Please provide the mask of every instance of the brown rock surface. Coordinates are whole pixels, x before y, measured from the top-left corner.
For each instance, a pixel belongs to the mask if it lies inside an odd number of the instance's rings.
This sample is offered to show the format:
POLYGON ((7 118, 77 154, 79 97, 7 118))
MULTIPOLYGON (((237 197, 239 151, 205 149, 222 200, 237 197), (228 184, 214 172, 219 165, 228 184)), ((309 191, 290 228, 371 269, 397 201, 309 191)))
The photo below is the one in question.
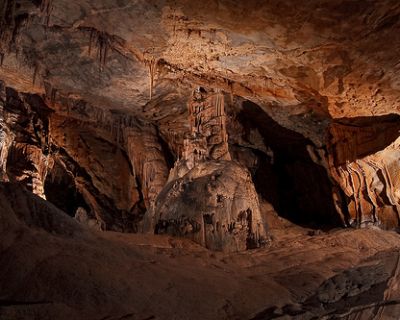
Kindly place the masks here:
POLYGON ((1 184, 0 205, 0 318, 96 318, 169 319, 175 309, 180 319, 360 318, 395 319, 399 297, 397 293, 398 270, 397 236, 374 229, 400 230, 399 160, 400 98, 400 6, 397 0, 274 0, 268 1, 192 0, 4 0, 0 2, 0 180, 1 184), (226 252, 210 253, 186 239, 177 240, 161 235, 122 235, 117 233, 88 231, 86 227, 96 230, 133 233, 143 230, 189 238, 205 247, 226 252), (271 247, 236 254, 232 251, 258 247, 271 238, 271 247), (346 227, 370 229, 322 233, 329 230, 346 227), (208 307, 198 308, 201 300, 208 307))
MULTIPOLYGON (((251 1, 236 3, 229 0, 197 2, 184 0, 174 1, 65 1, 8 1, 2 3, 0 79, 20 93, 43 95, 48 106, 55 111, 54 119, 64 118, 77 129, 76 120, 88 122, 94 127, 95 136, 117 145, 128 157, 130 166, 137 166, 135 173, 128 173, 126 161, 118 160, 125 168, 120 173, 129 177, 120 190, 117 182, 109 181, 121 175, 110 166, 101 174, 93 166, 88 174, 101 194, 113 200, 120 216, 142 216, 164 184, 167 171, 181 155, 188 130, 186 104, 194 87, 202 86, 231 98, 222 105, 228 115, 237 98, 254 103, 279 125, 303 136, 312 153, 321 155, 311 158, 325 167, 333 190, 331 200, 344 225, 356 221, 357 226, 373 214, 374 200, 354 200, 362 210, 358 218, 347 202, 354 202, 344 186, 345 177, 335 171, 357 171, 356 175, 363 175, 354 161, 385 149, 398 137, 396 116, 399 112, 399 65, 396 53, 399 45, 399 5, 393 0, 367 1, 311 1, 301 4, 294 0, 261 2, 251 1), (131 155, 133 148, 147 152, 152 149, 152 156, 131 155), (138 138, 150 146, 133 147, 132 141, 139 146, 138 138), (132 124, 144 122, 138 129, 132 129, 132 124), (125 133, 125 127, 137 133, 125 133), (348 160, 352 169, 344 167, 348 160)), ((237 128, 227 119, 227 134, 240 139, 230 138, 230 155, 224 148, 218 152, 245 164, 254 173, 266 157, 254 153, 272 151, 270 143, 248 143, 239 132, 229 132, 229 128, 237 128)), ((115 224, 92 198, 93 192, 81 187, 92 207, 93 214, 107 225, 115 224)), ((375 216, 379 224, 388 228, 397 228, 394 209, 388 209, 375 216)), ((35 192, 43 195, 43 171, 39 164, 33 164, 36 177, 31 177, 35 192)), ((128 228, 120 221, 117 229, 136 229, 131 217, 128 228)), ((389 207, 395 208, 394 197, 383 201, 389 207)), ((396 180, 393 169, 388 171, 388 181, 396 180)), ((86 157, 87 153, 70 150, 66 152, 86 157)), ((8 147, 1 147, 3 159, 8 147)), ((371 175, 380 176, 378 168, 371 175)), ((7 141, 11 141, 13 135, 7 134, 7 141)), ((297 208, 290 211, 310 211, 297 208)), ((75 138, 78 131, 69 135, 75 138)))
POLYGON ((194 92, 188 104, 190 132, 184 140, 182 154, 182 158, 176 162, 169 175, 168 182, 159 193, 144 220, 144 230, 159 234, 170 234, 191 239, 209 249, 231 252, 260 247, 267 243, 266 223, 261 216, 258 197, 250 173, 238 163, 231 161, 231 157, 229 152, 224 97, 220 92, 210 92, 199 86, 194 92))
POLYGON ((154 229, 157 234, 167 234, 189 238, 211 250, 237 251, 264 246, 268 241, 266 222, 262 219, 259 207, 258 197, 249 172, 234 162, 228 161, 205 161, 198 164, 181 177, 170 177, 169 181, 157 198, 154 210, 154 229))
POLYGON ((352 319, 373 316, 377 319, 394 319, 399 311, 397 286, 399 282, 398 262, 399 236, 393 233, 376 230, 345 230, 319 235, 285 222, 281 218, 270 216, 271 232, 275 239, 273 247, 233 254, 211 252, 189 241, 163 236, 90 231, 47 202, 15 185, 0 184, 0 262, 0 319, 99 319, 107 317, 133 319, 265 319, 282 318, 301 319, 345 317, 352 319))

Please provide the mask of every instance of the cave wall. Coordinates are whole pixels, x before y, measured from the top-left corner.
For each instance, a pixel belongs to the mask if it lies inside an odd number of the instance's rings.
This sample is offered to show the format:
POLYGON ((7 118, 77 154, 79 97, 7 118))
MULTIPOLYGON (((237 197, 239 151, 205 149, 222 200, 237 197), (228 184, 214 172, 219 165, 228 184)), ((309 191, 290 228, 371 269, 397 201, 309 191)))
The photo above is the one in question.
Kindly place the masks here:
POLYGON ((283 127, 270 116, 263 111, 261 107, 248 100, 237 98, 232 106, 231 119, 228 129, 231 145, 234 146, 233 155, 238 161, 246 165, 251 171, 257 190, 261 198, 273 205, 274 209, 282 216, 296 223, 315 228, 329 228, 341 226, 343 222, 336 209, 332 197, 332 191, 334 187, 325 167, 311 158, 307 149, 316 147, 313 142, 297 132, 283 127))
POLYGON ((131 231, 137 230, 144 214, 154 203, 177 159, 182 157, 186 137, 190 130, 187 106, 194 88, 203 87, 224 94, 229 155, 224 148, 222 153, 250 171, 259 194, 281 214, 300 224, 359 226, 371 224, 390 229, 398 227, 397 160, 398 115, 400 110, 399 89, 399 4, 392 0, 368 1, 333 0, 329 1, 249 1, 232 4, 230 0, 188 1, 85 1, 24 1, 11 0, 0 3, 0 69, 1 91, 0 130, 0 157, 1 179, 19 181, 39 196, 46 197, 46 187, 62 168, 79 196, 84 200, 89 218, 98 220, 102 228, 131 231))
POLYGON ((100 228, 124 231, 137 231, 142 216, 157 192, 164 184, 167 178, 168 170, 162 147, 157 131, 151 124, 141 123, 134 118, 99 111, 78 101, 68 101, 69 105, 58 108, 53 102, 34 95, 20 93, 3 85, 1 98, 2 104, 2 143, 1 147, 3 179, 21 183, 32 192, 61 206, 73 217, 78 208, 85 208, 89 217, 98 221, 100 228), (60 199, 68 196, 73 203, 66 203, 60 199), (93 121, 94 112, 98 113, 93 121))
MULTIPOLYGON (((98 228, 126 231, 139 231, 142 227, 142 220, 146 211, 153 208, 158 195, 166 184, 174 161, 185 156, 185 138, 191 131, 190 126, 171 127, 171 122, 160 123, 112 111, 107 111, 77 99, 54 99, 18 92, 2 83, 1 153, 2 179, 21 182, 34 193, 46 199, 46 187, 48 198, 72 215, 83 209, 88 218, 95 221, 98 228), (67 204, 59 199, 64 192, 72 203, 67 204)), ((326 145, 317 147, 313 142, 302 135, 279 124, 259 106, 247 99, 225 95, 224 104, 226 111, 226 140, 229 146, 229 158, 249 170, 260 198, 271 204, 280 215, 296 223, 317 228, 329 228, 339 226, 362 226, 373 225, 388 229, 396 229, 399 225, 399 216, 397 184, 399 154, 397 141, 398 120, 396 115, 372 118, 344 119, 332 121, 326 132, 326 145)))
POLYGON ((339 123, 333 123, 330 128, 330 140, 328 144, 328 153, 326 165, 329 169, 332 177, 346 196, 346 202, 348 218, 347 223, 351 225, 377 225, 387 229, 397 229, 399 225, 399 199, 397 191, 398 185, 398 163, 399 159, 398 144, 399 118, 396 114, 370 118, 366 117, 341 120, 339 123))

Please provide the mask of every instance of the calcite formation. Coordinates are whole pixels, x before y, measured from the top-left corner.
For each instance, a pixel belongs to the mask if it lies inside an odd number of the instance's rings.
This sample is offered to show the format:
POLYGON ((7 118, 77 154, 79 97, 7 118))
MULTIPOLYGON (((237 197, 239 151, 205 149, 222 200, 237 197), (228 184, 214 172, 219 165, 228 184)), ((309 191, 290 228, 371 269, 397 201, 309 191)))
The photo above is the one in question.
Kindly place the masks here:
POLYGON ((189 238, 209 249, 229 252, 250 249, 265 246, 269 240, 266 232, 267 226, 261 217, 258 197, 249 172, 244 168, 232 161, 220 161, 211 160, 198 163, 182 177, 172 178, 160 193, 157 199, 155 209, 155 234, 166 234, 189 238))
POLYGON ((337 183, 347 199, 347 207, 344 212, 338 209, 342 216, 344 223, 353 226, 363 226, 374 225, 385 229, 398 230, 400 221, 400 210, 399 206, 400 200, 398 190, 399 173, 398 160, 400 155, 398 149, 399 145, 397 140, 389 147, 384 150, 368 156, 352 161, 347 160, 345 164, 335 167, 330 167, 332 177, 337 183))
POLYGON ((264 246, 267 242, 266 223, 261 217, 258 196, 253 184, 250 173, 243 167, 231 160, 228 148, 228 137, 226 129, 226 118, 224 98, 223 93, 208 91, 200 87, 193 92, 192 99, 188 102, 190 128, 189 133, 183 144, 182 157, 176 162, 169 175, 168 182, 160 192, 153 207, 148 211, 144 228, 152 230, 157 234, 168 234, 189 238, 212 250, 237 251, 264 246))
POLYGON ((13 140, 13 134, 9 129, 6 123, 6 119, 4 119, 4 113, 3 106, 0 106, 0 176, 0 180, 3 181, 7 180, 7 166, 8 152, 13 140))
POLYGON ((385 229, 398 230, 400 220, 399 207, 400 200, 397 190, 397 185, 399 176, 397 163, 400 155, 398 151, 399 144, 398 139, 398 133, 400 128, 398 116, 391 115, 370 119, 364 117, 358 118, 338 120, 330 125, 329 132, 329 141, 325 150, 308 148, 313 161, 326 168, 327 172, 333 183, 332 195, 337 211, 344 225, 356 227, 377 226, 385 229))
POLYGON ((76 0, 30 1, 7 0, 0 3, 0 78, 1 82, 0 151, 1 180, 20 181, 31 191, 63 208, 72 216, 80 206, 105 229, 132 232, 149 226, 143 219, 146 212, 155 212, 158 194, 174 179, 184 179, 184 175, 204 161, 233 161, 250 173, 257 193, 283 216, 295 222, 315 227, 362 226, 374 225, 387 229, 399 228, 397 184, 397 150, 399 101, 399 5, 395 0, 351 1, 343 0, 298 2, 294 0, 252 1, 233 3, 229 0, 189 1, 80 1, 76 0), (67 189, 68 201, 56 195, 58 188, 67 189))
POLYGON ((11 319, 321 319, 398 319, 399 312, 400 152, 400 4, 398 0, 245 0, 0 0, 0 319, 11 319))

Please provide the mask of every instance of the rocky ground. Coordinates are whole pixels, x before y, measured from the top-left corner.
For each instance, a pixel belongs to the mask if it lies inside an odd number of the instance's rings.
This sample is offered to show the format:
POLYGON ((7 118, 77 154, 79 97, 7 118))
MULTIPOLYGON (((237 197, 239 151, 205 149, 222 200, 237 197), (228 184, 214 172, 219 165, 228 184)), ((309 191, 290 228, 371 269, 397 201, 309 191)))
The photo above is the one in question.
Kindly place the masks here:
POLYGON ((399 261, 400 237, 395 233, 372 229, 320 231, 298 227, 276 216, 263 205, 262 212, 268 216, 274 241, 271 247, 230 254, 209 251, 188 240, 164 236, 93 231, 88 229, 44 200, 11 184, 2 184, 0 188, 0 314, 0 319, 242 319, 397 319, 400 309, 400 272, 399 261))

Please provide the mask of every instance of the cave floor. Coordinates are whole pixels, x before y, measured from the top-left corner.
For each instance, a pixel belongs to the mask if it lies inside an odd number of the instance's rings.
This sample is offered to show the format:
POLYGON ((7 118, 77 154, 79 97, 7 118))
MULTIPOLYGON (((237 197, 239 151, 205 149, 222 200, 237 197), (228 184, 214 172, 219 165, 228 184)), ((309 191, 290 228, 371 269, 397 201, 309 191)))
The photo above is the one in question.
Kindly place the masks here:
POLYGON ((34 199, 30 206, 33 213, 21 216, 25 194, 12 191, 15 197, 12 201, 0 195, 2 206, 0 238, 0 319, 280 319, 397 319, 400 276, 399 258, 400 238, 396 233, 370 229, 348 230, 341 229, 324 232, 301 228, 277 217, 270 217, 272 247, 231 254, 209 251, 187 240, 162 236, 93 231, 85 228, 41 199, 34 199))

